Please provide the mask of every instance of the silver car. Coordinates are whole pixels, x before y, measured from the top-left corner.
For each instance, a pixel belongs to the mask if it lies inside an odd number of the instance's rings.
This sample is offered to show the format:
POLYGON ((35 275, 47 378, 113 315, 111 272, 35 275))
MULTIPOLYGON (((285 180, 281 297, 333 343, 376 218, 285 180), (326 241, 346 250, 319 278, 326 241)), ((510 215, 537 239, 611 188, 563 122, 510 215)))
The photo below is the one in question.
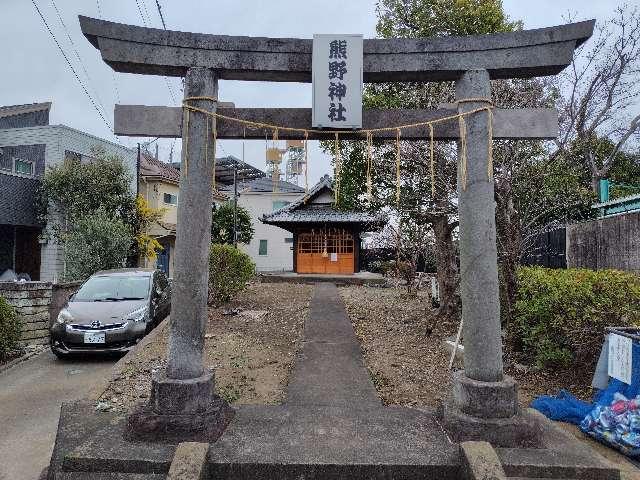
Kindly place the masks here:
POLYGON ((89 353, 126 352, 170 313, 171 292, 169 283, 163 271, 148 269, 118 269, 98 272, 89 278, 69 300, 52 324, 50 331, 50 343, 52 352, 60 358, 73 353, 89 353))

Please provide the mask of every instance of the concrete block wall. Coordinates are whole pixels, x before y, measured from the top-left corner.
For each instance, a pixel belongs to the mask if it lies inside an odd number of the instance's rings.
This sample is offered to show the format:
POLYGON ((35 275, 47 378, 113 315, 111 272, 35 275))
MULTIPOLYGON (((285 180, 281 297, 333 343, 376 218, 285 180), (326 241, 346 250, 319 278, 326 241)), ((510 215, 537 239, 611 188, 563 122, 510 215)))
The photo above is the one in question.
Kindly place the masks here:
POLYGON ((13 306, 17 314, 23 323, 21 339, 25 344, 44 344, 48 343, 49 331, 49 322, 50 318, 49 309, 52 293, 51 284, 47 282, 27 282, 23 283, 15 282, 4 282, 0 284, 0 296, 4 297, 9 304, 13 306))
POLYGON ((80 283, 52 284, 48 282, 0 282, 0 296, 4 297, 10 305, 12 305, 23 324, 21 340, 24 344, 47 344, 49 340, 49 328, 51 323, 55 318, 68 299, 79 287, 80 283))

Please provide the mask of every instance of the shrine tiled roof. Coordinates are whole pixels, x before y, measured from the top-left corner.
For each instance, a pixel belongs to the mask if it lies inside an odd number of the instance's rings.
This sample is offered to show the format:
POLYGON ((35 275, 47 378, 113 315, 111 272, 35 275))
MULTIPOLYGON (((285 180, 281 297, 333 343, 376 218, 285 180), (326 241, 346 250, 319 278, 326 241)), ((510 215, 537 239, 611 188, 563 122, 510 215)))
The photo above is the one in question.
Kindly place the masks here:
POLYGON ((332 179, 326 174, 306 195, 302 195, 299 199, 279 209, 265 215, 260 219, 263 223, 282 226, 300 223, 344 223, 357 224, 375 229, 384 225, 388 218, 382 213, 374 213, 336 210, 330 203, 315 203, 314 199, 325 193, 333 193, 332 179))
POLYGON ((266 223, 351 223, 370 224, 375 225, 386 222, 385 216, 378 214, 372 214, 361 212, 348 212, 335 210, 330 208, 324 209, 309 209, 289 211, 281 209, 270 214, 265 214, 262 219, 266 223))

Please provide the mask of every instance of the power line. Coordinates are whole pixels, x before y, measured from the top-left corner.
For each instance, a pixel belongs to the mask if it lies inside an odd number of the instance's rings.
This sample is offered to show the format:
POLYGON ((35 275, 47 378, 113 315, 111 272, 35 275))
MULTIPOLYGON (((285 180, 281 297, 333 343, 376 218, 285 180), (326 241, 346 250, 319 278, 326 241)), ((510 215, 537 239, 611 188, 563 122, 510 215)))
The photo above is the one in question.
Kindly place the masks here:
POLYGON ((147 27, 147 23, 146 19, 143 14, 140 4, 138 0, 135 0, 138 10, 143 22, 144 26, 147 27))
MULTIPOLYGON (((135 0, 138 11, 145 27, 151 26, 151 21, 148 15, 148 11, 146 7, 146 0, 135 0), (144 8, 145 12, 147 12, 147 17, 143 14, 143 10, 139 2, 141 1, 144 8)), ((170 95, 172 103, 176 105, 176 98, 172 88, 168 79, 165 75, 164 80, 170 95)), ((158 8, 160 13, 160 17, 163 25, 164 30, 166 31, 166 26, 159 4, 156 0, 156 4, 158 8)))
MULTIPOLYGON (((114 90, 114 95, 115 103, 118 104, 120 103, 120 96, 119 89, 117 81, 115 74, 115 71, 111 68, 113 86, 114 90)), ((100 4, 100 0, 96 0, 96 4, 97 8, 98 18, 102 20, 103 19, 101 6, 100 4)))
POLYGON ((92 105, 100 117, 112 133, 114 132, 113 128, 97 106, 95 101, 82 81, 76 71, 65 52, 47 22, 35 1, 36 0, 31 0, 44 25, 54 41, 59 50, 63 56, 67 64, 86 95, 89 99, 92 105))
POLYGON ((55 0, 51 0, 51 3, 62 26, 65 31, 67 37, 83 71, 87 79, 87 83, 92 86, 97 102, 102 109, 103 113, 108 116, 106 109, 96 89, 85 65, 79 53, 67 27, 59 10, 55 2, 55 0))
POLYGON ((164 29, 164 30, 168 29, 166 27, 165 21, 163 16, 161 7, 159 3, 159 0, 155 0, 155 1, 160 18, 164 29))

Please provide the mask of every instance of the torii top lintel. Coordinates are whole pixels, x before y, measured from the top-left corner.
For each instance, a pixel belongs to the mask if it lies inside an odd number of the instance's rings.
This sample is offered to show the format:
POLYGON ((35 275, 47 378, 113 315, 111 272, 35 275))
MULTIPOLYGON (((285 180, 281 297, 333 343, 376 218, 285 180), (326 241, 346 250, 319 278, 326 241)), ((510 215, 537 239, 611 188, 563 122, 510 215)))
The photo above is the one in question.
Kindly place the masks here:
MULTIPOLYGON (((184 76, 189 67, 197 66, 217 69, 220 79, 257 81, 312 82, 312 39, 267 38, 202 34, 148 28, 117 23, 79 16, 82 32, 92 44, 100 50, 104 61, 118 72, 172 76, 184 76)), ((369 39, 364 41, 364 57, 363 78, 365 82, 443 81, 458 79, 464 71, 486 69, 492 78, 523 78, 557 74, 570 64, 575 49, 592 35, 595 21, 590 20, 560 26, 487 35, 456 37, 425 38, 369 39)))

